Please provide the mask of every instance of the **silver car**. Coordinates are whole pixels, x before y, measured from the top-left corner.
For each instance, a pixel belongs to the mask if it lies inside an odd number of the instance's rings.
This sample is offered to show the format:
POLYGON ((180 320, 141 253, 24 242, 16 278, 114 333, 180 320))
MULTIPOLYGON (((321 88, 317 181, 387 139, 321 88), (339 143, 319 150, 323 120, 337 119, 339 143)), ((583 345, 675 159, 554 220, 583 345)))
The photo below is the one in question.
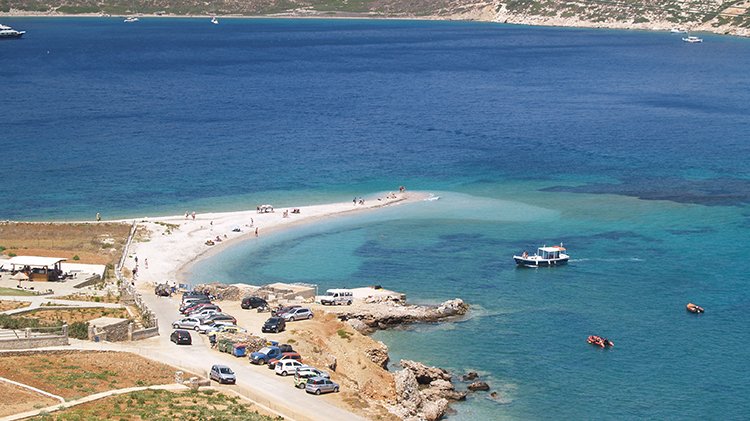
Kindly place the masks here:
POLYGON ((314 377, 308 379, 304 390, 308 393, 312 393, 318 395, 322 393, 337 392, 339 391, 339 385, 329 379, 321 377, 314 377))
POLYGON ((174 329, 192 329, 197 330, 201 322, 198 318, 192 317, 186 317, 175 321, 172 325, 174 329))
POLYGON ((211 368, 210 374, 209 376, 211 380, 214 380, 220 383, 228 383, 232 384, 236 383, 236 376, 234 372, 228 367, 224 365, 213 365, 211 368))
POLYGON ((285 313, 281 316, 287 321, 293 321, 307 319, 312 319, 313 315, 312 311, 308 308, 299 307, 301 308, 294 308, 289 311, 285 313))

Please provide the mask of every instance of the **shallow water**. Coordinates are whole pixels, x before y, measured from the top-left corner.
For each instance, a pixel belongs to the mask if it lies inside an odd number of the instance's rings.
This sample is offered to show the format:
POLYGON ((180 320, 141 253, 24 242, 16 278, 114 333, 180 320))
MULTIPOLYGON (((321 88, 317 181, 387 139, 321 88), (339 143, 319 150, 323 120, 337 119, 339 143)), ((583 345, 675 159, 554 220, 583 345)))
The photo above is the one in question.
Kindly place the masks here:
POLYGON ((671 34, 439 22, 288 20, 226 20, 211 26, 206 19, 146 19, 126 26, 118 19, 6 19, 2 22, 29 32, 22 41, 0 43, 4 71, 0 85, 4 117, 0 122, 6 159, 0 194, 0 219, 69 219, 136 216, 250 208, 262 202, 283 206, 339 201, 405 186, 440 196, 437 200, 329 220, 245 243, 195 266, 189 280, 259 283, 281 280, 317 283, 322 288, 377 284, 407 293, 411 300, 430 303, 460 296, 474 306, 470 317, 458 323, 416 326, 377 334, 390 348, 393 361, 409 357, 462 372, 477 369, 502 396, 498 403, 476 393, 450 419, 586 419, 601 416, 614 419, 675 418, 742 419, 750 418, 750 382, 746 377, 749 302, 743 245, 750 236, 750 171, 747 135, 750 119, 750 41, 709 35, 703 45, 687 45, 671 34), (536 270, 515 269, 512 254, 563 241, 573 258, 567 267, 536 270), (613 338, 616 348, 602 352, 584 342, 589 333, 613 338), (689 300, 706 307, 707 313, 696 318, 683 309, 689 300))

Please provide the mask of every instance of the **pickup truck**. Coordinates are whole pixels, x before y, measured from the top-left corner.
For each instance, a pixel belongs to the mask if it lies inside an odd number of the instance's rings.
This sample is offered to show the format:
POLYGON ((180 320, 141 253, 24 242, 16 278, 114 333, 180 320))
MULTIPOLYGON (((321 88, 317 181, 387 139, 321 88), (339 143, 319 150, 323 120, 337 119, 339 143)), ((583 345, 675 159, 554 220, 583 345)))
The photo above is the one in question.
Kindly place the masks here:
POLYGON ((251 353, 250 357, 250 362, 254 364, 262 365, 270 360, 275 358, 277 359, 281 357, 282 353, 281 349, 276 346, 271 346, 269 347, 265 347, 256 352, 251 353))

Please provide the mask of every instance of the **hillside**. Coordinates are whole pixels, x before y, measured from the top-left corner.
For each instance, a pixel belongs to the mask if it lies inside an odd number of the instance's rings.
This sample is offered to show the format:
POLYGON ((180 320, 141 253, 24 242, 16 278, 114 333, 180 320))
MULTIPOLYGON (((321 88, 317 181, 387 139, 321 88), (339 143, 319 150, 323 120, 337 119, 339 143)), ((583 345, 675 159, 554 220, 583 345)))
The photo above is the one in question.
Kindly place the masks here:
POLYGON ((750 0, 582 0, 560 1, 536 0, 282 0, 221 0, 208 2, 195 0, 0 0, 0 14, 101 14, 122 15, 131 14, 198 15, 289 16, 358 16, 363 17, 452 19, 490 21, 523 24, 666 30, 679 27, 691 30, 750 36, 750 0))

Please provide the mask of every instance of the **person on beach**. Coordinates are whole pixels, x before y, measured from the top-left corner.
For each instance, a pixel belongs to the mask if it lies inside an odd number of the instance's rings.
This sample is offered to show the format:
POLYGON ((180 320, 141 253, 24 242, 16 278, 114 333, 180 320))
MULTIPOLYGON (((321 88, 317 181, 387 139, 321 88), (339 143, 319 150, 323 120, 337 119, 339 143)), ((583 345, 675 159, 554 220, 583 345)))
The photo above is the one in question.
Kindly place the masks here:
POLYGON ((356 196, 353 200, 353 203, 356 207, 357 203, 357 199, 356 196))
POLYGON ((196 217, 196 213, 194 210, 192 213, 192 218, 194 221, 196 217))
POLYGON ((96 215, 96 221, 99 222, 101 221, 101 217, 100 213, 97 212, 96 215))
POLYGON ((145 269, 148 269, 148 259, 147 258, 145 259, 144 260, 145 269))
POLYGON ((189 213, 190 212, 186 211, 184 217, 185 215, 185 219, 189 219, 189 213))
POLYGON ((253 227, 254 225, 254 221, 252 217, 251 220, 250 227, 253 227))
POLYGON ((255 236, 258 237, 259 235, 259 230, 257 226, 255 229, 255 236))

